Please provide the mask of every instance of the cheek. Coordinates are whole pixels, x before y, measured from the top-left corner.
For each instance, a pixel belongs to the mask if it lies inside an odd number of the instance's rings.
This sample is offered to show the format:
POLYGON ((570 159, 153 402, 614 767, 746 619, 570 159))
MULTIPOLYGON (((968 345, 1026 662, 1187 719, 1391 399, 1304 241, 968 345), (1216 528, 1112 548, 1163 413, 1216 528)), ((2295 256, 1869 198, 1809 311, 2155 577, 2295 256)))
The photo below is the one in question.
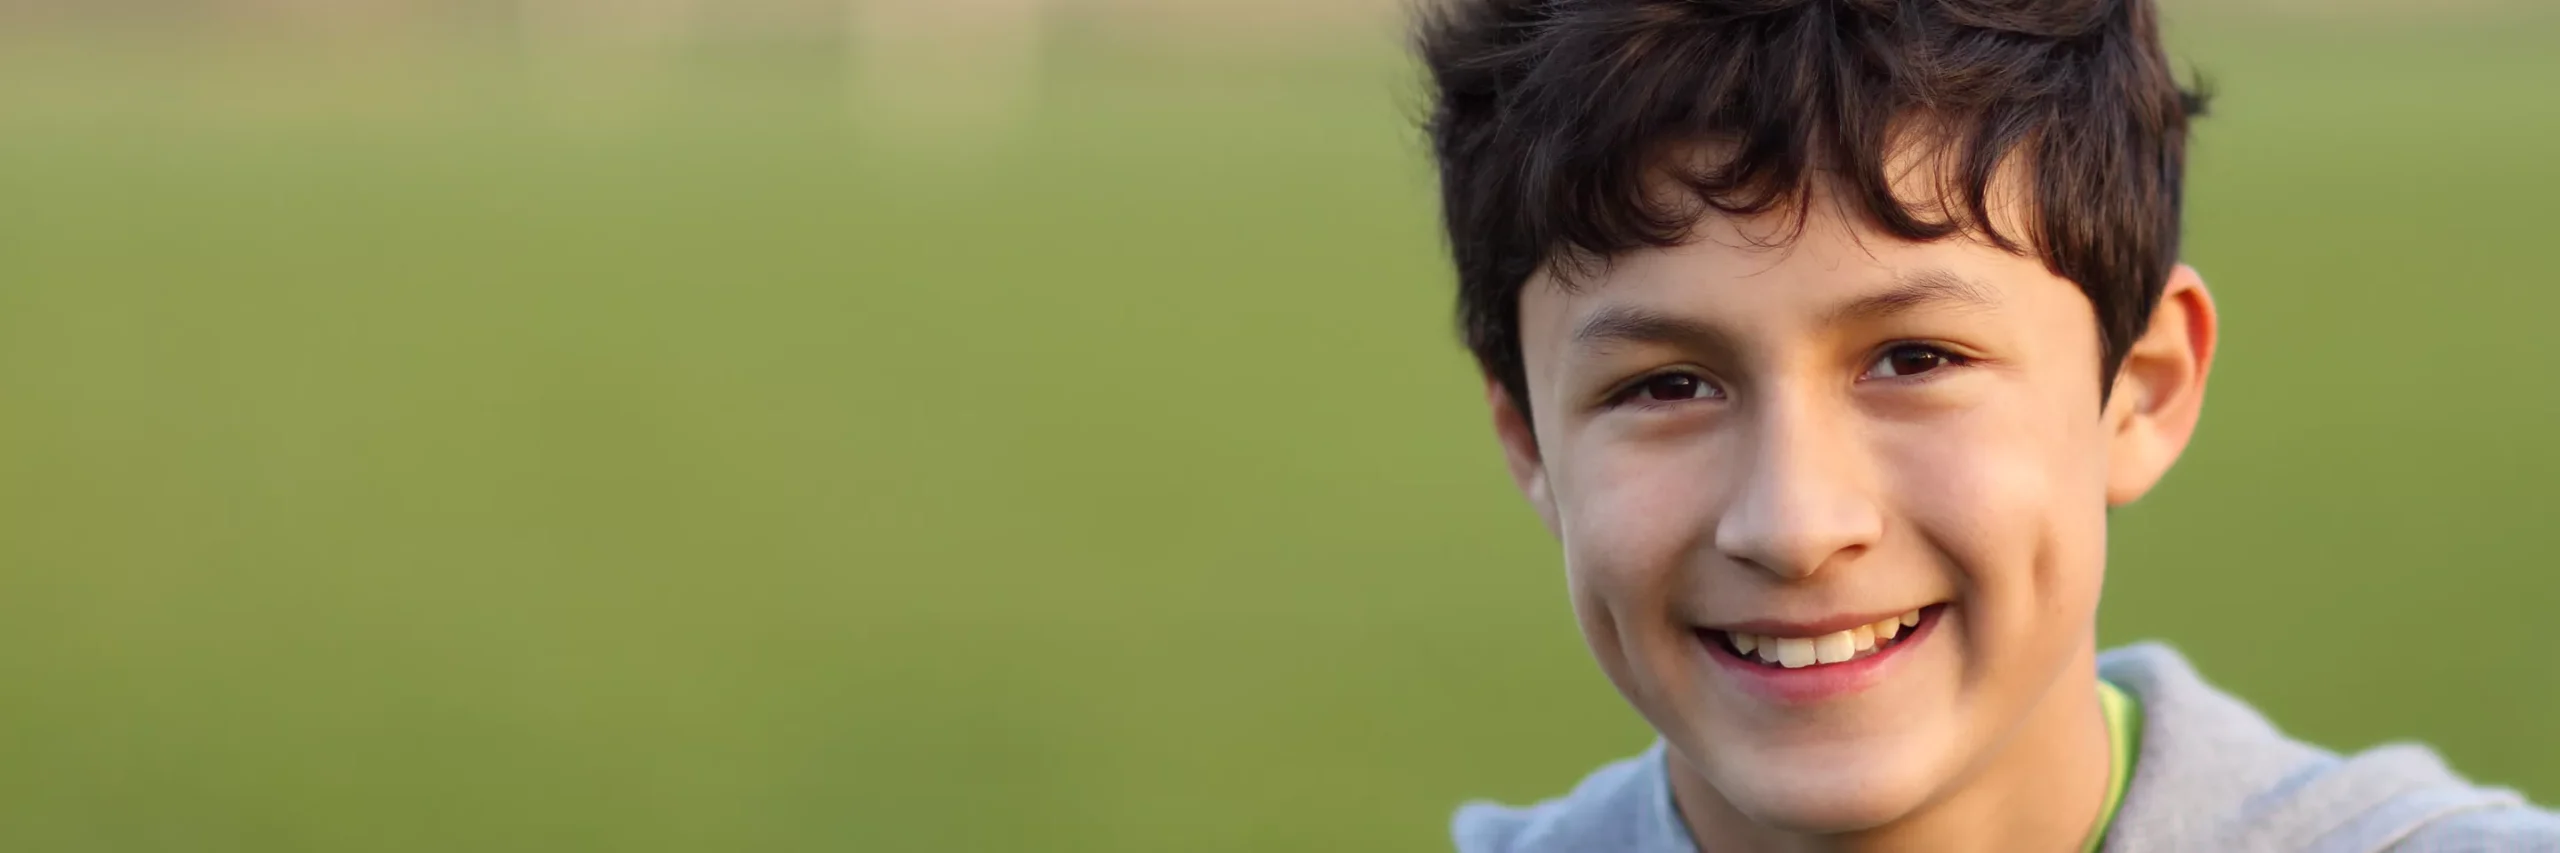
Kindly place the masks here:
POLYGON ((1603 452, 1550 456, 1549 470, 1574 608, 1585 638, 1607 675, 1632 697, 1649 693, 1631 677, 1639 660, 1673 652, 1667 645, 1678 632, 1662 629, 1679 621, 1673 609, 1688 597, 1686 568, 1696 561, 1709 533, 1713 483, 1705 476, 1708 447, 1635 449, 1620 445, 1603 452))
POLYGON ((2084 624, 2094 611, 2105 548, 2105 470, 2102 434, 2092 405, 2077 418, 2053 405, 1985 407, 1922 435, 1903 436, 1893 449, 1902 513, 1933 550, 1946 556, 1960 571, 1973 625, 1994 636, 2057 632, 2084 624))
POLYGON ((1612 447, 1605 452, 1578 454, 1561 467, 1562 479, 1554 484, 1563 544, 1574 585, 1606 599, 1615 610, 1668 600, 1662 595, 1673 590, 1711 528, 1712 483, 1709 477, 1711 448, 1694 443, 1688 446, 1612 447))

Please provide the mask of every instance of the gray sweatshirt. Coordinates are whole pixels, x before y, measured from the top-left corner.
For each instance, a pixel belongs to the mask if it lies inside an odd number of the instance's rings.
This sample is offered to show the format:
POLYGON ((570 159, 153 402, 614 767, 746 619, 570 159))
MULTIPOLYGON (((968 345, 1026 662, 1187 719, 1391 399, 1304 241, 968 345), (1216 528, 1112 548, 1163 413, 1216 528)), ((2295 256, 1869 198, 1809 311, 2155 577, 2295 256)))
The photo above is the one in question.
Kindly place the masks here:
MULTIPOLYGON (((2431 750, 2415 745, 2390 745, 2345 758, 2288 738, 2247 705, 2204 682, 2185 660, 2164 645, 2142 644, 2103 653, 2100 673, 2138 700, 2143 728, 2132 780, 2102 848, 2109 853, 2233 851, 2311 851, 2318 853, 2398 851, 2560 851, 2560 815, 2534 808, 2512 791, 2475 786, 2451 772, 2431 750)), ((1471 802, 1453 820, 1453 834, 1461 853, 1547 853, 1562 852, 1689 853, 1697 847, 1672 807, 1661 743, 1639 756, 1603 767, 1562 797, 1521 809, 1471 802)))

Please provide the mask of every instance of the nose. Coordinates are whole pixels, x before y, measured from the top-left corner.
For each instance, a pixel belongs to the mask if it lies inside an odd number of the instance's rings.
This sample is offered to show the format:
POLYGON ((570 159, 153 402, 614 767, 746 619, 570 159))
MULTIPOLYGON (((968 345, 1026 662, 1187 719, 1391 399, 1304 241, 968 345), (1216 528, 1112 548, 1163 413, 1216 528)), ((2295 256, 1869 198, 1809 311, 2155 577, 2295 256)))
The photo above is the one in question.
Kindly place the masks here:
POLYGON ((1786 580, 1801 580, 1857 556, 1875 544, 1882 532, 1882 514, 1862 474, 1861 452, 1854 437, 1841 427, 1843 419, 1822 417, 1800 405, 1766 410, 1754 425, 1741 459, 1742 475, 1715 526, 1714 545, 1724 556, 1786 580))

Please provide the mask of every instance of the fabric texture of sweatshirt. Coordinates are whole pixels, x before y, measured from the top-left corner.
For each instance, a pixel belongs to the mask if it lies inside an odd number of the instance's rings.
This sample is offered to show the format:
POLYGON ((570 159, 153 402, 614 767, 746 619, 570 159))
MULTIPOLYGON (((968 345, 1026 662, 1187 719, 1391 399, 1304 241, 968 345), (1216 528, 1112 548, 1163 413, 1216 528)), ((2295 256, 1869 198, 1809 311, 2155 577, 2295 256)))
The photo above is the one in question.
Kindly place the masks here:
MULTIPOLYGON (((2108 853, 2195 853, 2202 850, 2326 853, 2451 853, 2455 851, 2560 853, 2560 815, 2533 807, 2512 791, 2474 785, 2452 772, 2432 751, 2417 745, 2390 745, 2345 757, 2288 738, 2246 704, 2204 682, 2183 658, 2163 645, 2140 644, 2101 654, 2101 677, 2127 691, 2140 705, 2142 728, 2133 778, 2101 848, 2108 853)), ((1520 809, 1473 802, 1458 810, 1451 830, 1461 853, 1689 853, 1698 849, 1672 804, 1662 743, 1642 754, 1597 770, 1565 796, 1520 809)))

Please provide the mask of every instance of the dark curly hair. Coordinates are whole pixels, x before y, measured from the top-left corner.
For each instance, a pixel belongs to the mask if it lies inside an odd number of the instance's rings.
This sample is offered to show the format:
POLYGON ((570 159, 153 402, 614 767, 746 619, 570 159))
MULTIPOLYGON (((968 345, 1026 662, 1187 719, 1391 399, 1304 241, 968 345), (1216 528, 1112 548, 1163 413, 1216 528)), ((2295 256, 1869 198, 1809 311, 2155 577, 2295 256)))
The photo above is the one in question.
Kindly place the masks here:
POLYGON ((1460 330, 1479 363, 1524 410, 1529 405, 1517 323, 1520 288, 1543 267, 1570 285, 1574 271, 1628 250, 1681 243, 1703 214, 1793 213, 1800 228, 1818 170, 1846 206, 1886 233, 1916 241, 1970 232, 2008 251, 2035 254, 2057 275, 2077 284, 2096 307, 2105 383, 2144 329, 2178 257, 2186 130, 2205 98, 2176 81, 2161 45, 2151 0, 1446 0, 1421 9, 1414 39, 1433 86, 1426 124, 1440 176, 1445 227, 1458 279, 1460 330), (1887 166, 1896 144, 1924 144, 1949 167, 1935 199, 1897 198, 1887 166), (2021 234, 2002 233, 1990 217, 1994 180, 2015 180, 2029 202, 2021 234), (1666 155, 1683 144, 1714 152, 1699 163, 1666 155), (1665 198, 1657 181, 1666 175, 1686 187, 1686 197, 1665 198))

